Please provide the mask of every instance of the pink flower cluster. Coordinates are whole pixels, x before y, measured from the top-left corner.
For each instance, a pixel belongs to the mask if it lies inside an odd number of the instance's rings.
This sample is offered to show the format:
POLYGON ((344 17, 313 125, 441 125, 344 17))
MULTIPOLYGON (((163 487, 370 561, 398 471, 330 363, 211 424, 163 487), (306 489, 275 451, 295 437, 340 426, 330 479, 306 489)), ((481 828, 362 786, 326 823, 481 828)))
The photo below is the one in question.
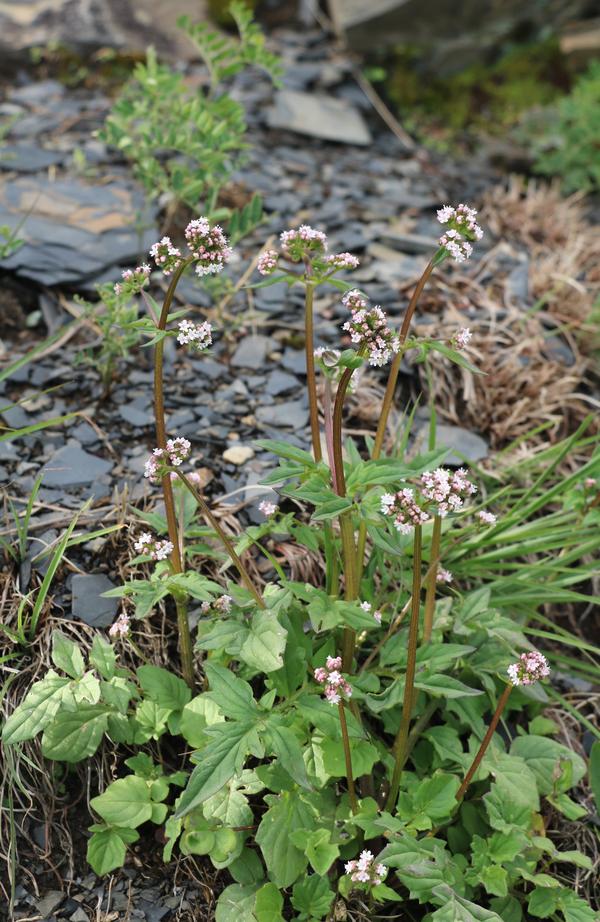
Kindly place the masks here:
POLYGON ((402 534, 410 534, 415 526, 426 524, 430 518, 429 514, 421 508, 414 496, 414 491, 407 487, 394 494, 383 494, 381 498, 381 513, 386 516, 393 516, 394 527, 402 534))
POLYGON ((230 612, 233 599, 230 595, 224 594, 212 602, 206 601, 203 602, 200 607, 202 613, 206 614, 212 609, 222 614, 226 614, 230 612))
POLYGON ((357 257, 348 252, 343 252, 327 256, 325 261, 328 266, 336 270, 347 269, 356 269, 359 265, 359 261, 357 257))
POLYGON ((130 631, 130 620, 128 615, 123 611, 110 627, 108 632, 110 637, 124 637, 128 635, 130 631))
POLYGON ((158 482, 159 479, 166 474, 169 466, 179 467, 189 456, 191 448, 191 443, 186 439, 182 437, 167 440, 165 449, 155 448, 145 464, 144 476, 152 482, 158 482))
POLYGON ((258 507, 260 512, 268 518, 275 514, 278 510, 278 504, 265 500, 260 502, 258 507))
POLYGON ((484 524, 492 525, 496 523, 497 518, 494 514, 489 512, 485 510, 480 510, 477 514, 480 521, 484 524))
POLYGON ((374 885, 381 884, 387 875, 387 867, 380 863, 376 863, 376 859, 371 852, 367 850, 363 850, 357 860, 351 860, 345 864, 345 874, 350 875, 352 882, 374 885))
POLYGON ((297 229, 291 229, 281 233, 280 238, 283 253, 290 260, 294 262, 300 262, 307 255, 316 255, 324 253, 327 249, 327 238, 324 233, 315 229, 308 225, 302 225, 297 229))
POLYGON ((537 651, 522 654, 517 662, 509 666, 507 670, 510 682, 513 686, 526 685, 531 685, 540 680, 550 675, 550 670, 548 662, 544 655, 537 651))
POLYGON ((270 275, 277 267, 279 256, 276 250, 269 249, 262 252, 259 257, 257 263, 257 269, 260 274, 265 275, 270 275))
POLYGON ((477 488, 466 476, 467 472, 461 468, 454 472, 441 468, 431 471, 424 472, 420 479, 421 493, 424 499, 434 503, 437 507, 437 514, 443 517, 451 512, 455 512, 462 507, 464 498, 477 492, 477 488))
POLYGON ((352 694, 352 689, 350 685, 340 672, 342 665, 342 661, 341 657, 334 657, 328 656, 325 667, 319 667, 314 670, 314 676, 317 682, 325 686, 324 691, 325 698, 332 704, 339 704, 343 696, 350 698, 352 694))
POLYGON ((211 228, 208 218, 202 217, 190 221, 185 230, 185 235, 188 246, 192 254, 197 260, 195 271, 199 276, 220 273, 231 257, 232 250, 222 229, 219 225, 215 225, 211 228))
POLYGON ((437 572, 436 578, 437 582, 450 584, 453 580, 453 575, 450 571, 446 569, 440 568, 437 572))
POLYGON ((483 231, 476 221, 477 211, 461 203, 456 208, 446 205, 437 211, 437 219, 443 226, 447 224, 448 228, 439 240, 440 245, 446 249, 450 256, 457 262, 463 262, 473 253, 471 242, 482 239, 483 231))
POLYGON ((343 297, 343 303, 351 309, 351 318, 343 324, 342 329, 349 332, 352 342, 367 350, 369 363, 374 366, 381 366, 386 364, 394 353, 399 351, 400 343, 397 335, 388 327, 386 315, 379 306, 367 309, 366 302, 354 288, 343 297), (360 307, 353 306, 360 304, 360 307))
POLYGON ((205 350, 212 342, 212 329, 211 324, 207 321, 197 324, 185 319, 179 322, 178 327, 180 332, 177 336, 177 340, 181 345, 191 344, 196 351, 205 350))
POLYGON ((454 348, 458 350, 466 348, 472 339, 472 334, 468 328, 462 328, 455 333, 451 339, 451 343, 454 348))
POLYGON ((171 541, 156 539, 151 533, 147 532, 141 534, 135 543, 134 547, 137 553, 149 556, 154 560, 158 561, 167 559, 173 551, 173 545, 171 541))
POLYGON ((120 295, 130 295, 138 293, 148 280, 151 273, 151 267, 147 264, 143 264, 133 269, 127 269, 122 272, 122 276, 123 282, 114 285, 115 294, 120 295))
POLYGON ((153 258, 158 268, 162 269, 164 275, 169 276, 180 264, 182 260, 181 250, 173 245, 170 237, 164 236, 161 240, 153 244, 149 252, 151 257, 153 258))
MULTIPOLYGON (((363 601, 360 605, 361 609, 366 612, 370 613, 372 609, 372 605, 367 601, 363 601)), ((373 617, 375 621, 380 625, 382 621, 382 613, 377 610, 373 612, 373 617)))

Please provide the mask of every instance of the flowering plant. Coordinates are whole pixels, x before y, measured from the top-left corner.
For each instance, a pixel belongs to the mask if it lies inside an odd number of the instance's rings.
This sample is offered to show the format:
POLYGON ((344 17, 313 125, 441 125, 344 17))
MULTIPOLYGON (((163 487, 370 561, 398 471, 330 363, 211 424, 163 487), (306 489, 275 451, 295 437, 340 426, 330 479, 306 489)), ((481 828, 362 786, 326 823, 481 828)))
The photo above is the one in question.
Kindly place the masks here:
MULTIPOLYGON (((154 346, 155 441, 145 465, 146 480, 163 495, 164 515, 152 514, 155 531, 136 534, 134 564, 154 564, 148 578, 132 579, 108 594, 124 597, 126 606, 105 637, 97 633, 86 661, 76 644, 57 631, 52 650, 53 669, 36 683, 3 728, 4 744, 15 745, 41 733, 45 757, 70 763, 90 757, 104 741, 137 751, 123 760, 112 783, 89 802, 97 821, 91 826, 87 860, 99 875, 121 867, 147 823, 162 827, 163 857, 204 855, 233 879, 219 897, 217 920, 238 916, 263 922, 344 918, 355 906, 400 903, 423 906, 429 920, 516 920, 560 914, 569 922, 592 922, 592 910, 546 869, 559 860, 590 870, 590 860, 576 850, 564 852, 539 832, 547 805, 569 817, 579 808, 567 793, 586 774, 583 758, 551 738, 552 729, 541 715, 550 668, 544 654, 532 649, 522 624, 494 603, 490 589, 467 578, 463 591, 452 588, 460 581, 440 563, 460 563, 460 551, 484 529, 503 529, 502 519, 481 505, 472 472, 443 466, 446 452, 381 457, 400 363, 406 349, 436 347, 460 365, 470 337, 461 329, 450 343, 409 339, 410 322, 427 279, 446 257, 464 260, 481 234, 471 208, 445 206, 438 215, 445 230, 396 330, 380 308, 368 309, 365 295, 337 276, 358 264, 350 253, 328 255, 326 234, 307 225, 282 233, 280 251, 266 250, 258 260, 258 274, 304 286, 305 340, 312 451, 269 439, 259 443, 280 461, 265 483, 277 487, 281 501, 260 503, 265 521, 234 540, 227 534, 190 469, 191 441, 168 431, 163 392, 164 339, 173 336, 182 347, 208 348, 213 328, 171 311, 175 290, 186 269, 203 276, 222 272, 232 253, 224 232, 203 216, 190 222, 184 235, 188 251, 163 237, 150 251, 156 266, 170 278, 163 306, 134 325, 154 346), (388 381, 376 436, 367 455, 342 440, 343 402, 354 377, 365 363, 387 368, 388 381), (120 662, 120 650, 135 644, 136 622, 161 604, 176 617, 181 675, 148 662, 127 670, 120 662), (344 292, 350 349, 315 351, 313 329, 316 290, 326 283, 344 292), (296 581, 260 539, 281 531, 323 558, 324 580, 296 581), (223 563, 218 582, 202 573, 177 507, 185 496, 218 544, 223 563), (269 583, 256 580, 250 549, 263 553, 271 568, 269 583), (187 608, 200 602, 194 643, 187 608), (171 738, 157 763, 151 742, 171 738), (508 711, 512 720, 504 736, 495 731, 508 711), (288 499, 311 515, 288 511, 288 499), (319 402, 317 367, 325 385, 319 402), (530 716, 532 732, 520 734, 530 716)), ((144 288, 148 275, 142 266, 123 280, 144 288)))

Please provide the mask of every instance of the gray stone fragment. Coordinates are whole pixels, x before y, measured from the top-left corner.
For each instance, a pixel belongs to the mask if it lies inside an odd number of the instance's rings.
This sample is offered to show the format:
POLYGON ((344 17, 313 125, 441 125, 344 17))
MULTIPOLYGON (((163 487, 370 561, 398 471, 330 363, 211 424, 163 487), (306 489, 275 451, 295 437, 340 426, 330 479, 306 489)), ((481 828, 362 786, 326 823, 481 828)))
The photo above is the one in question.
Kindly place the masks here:
POLYGON ((48 487, 72 487, 91 483, 101 476, 110 473, 113 467, 113 463, 84 451, 78 441, 71 438, 65 446, 56 452, 44 467, 44 473, 43 486, 48 487))
MULTIPOLYGON (((466 461, 475 462, 485 459, 488 455, 489 447, 487 441, 475 433, 461 427, 443 424, 438 424, 436 428, 436 449, 447 448, 451 450, 442 463, 452 466, 459 466, 466 461)), ((417 449, 423 451, 427 449, 429 433, 429 423, 418 430, 415 438, 417 449)))
POLYGON ((306 361, 304 351, 289 348, 285 350, 280 363, 283 368, 296 374, 306 374, 306 361))
POLYGON ((382 243, 392 248, 408 254, 425 254, 430 255, 435 252, 439 245, 436 238, 418 234, 405 233, 392 229, 382 231, 379 237, 382 243))
POLYGON ((119 598, 103 598, 101 594, 115 587, 109 578, 102 574, 75 574, 72 579, 71 587, 72 591, 72 617, 76 618, 93 627, 108 627, 114 620, 119 604, 119 598))
POLYGON ((276 427, 282 427, 296 429, 301 429, 305 427, 308 421, 308 409, 298 401, 288 401, 282 403, 259 407, 256 412, 256 416, 259 421, 268 425, 276 427))
POLYGON ((98 186, 75 178, 61 179, 51 182, 44 175, 20 177, 11 182, 0 183, 0 225, 7 225, 17 231, 25 243, 0 264, 4 268, 45 285, 74 284, 100 275, 106 268, 136 260, 140 252, 148 249, 159 233, 153 225, 154 209, 149 213, 141 190, 127 182, 117 181, 98 186), (134 219, 136 214, 145 216, 141 222, 145 229, 140 236, 134 219))
POLYGON ((23 173, 32 173, 44 170, 50 166, 60 164, 65 158, 65 154, 59 151, 46 150, 38 146, 22 144, 23 145, 3 145, 0 149, 0 170, 23 173))
POLYGON ((272 396, 277 396, 283 393, 298 389, 300 386, 300 382, 295 376, 282 371, 276 368, 268 377, 266 384, 266 393, 272 396))
POLYGON ((36 902, 36 907, 37 911, 42 917, 50 914, 61 904, 64 899, 64 892, 56 890, 51 890, 36 902))
POLYGON ((282 90, 277 93, 274 106, 268 110, 267 119, 269 127, 289 130, 306 135, 340 143, 366 146, 372 141, 368 127, 360 114, 354 107, 343 101, 330 96, 286 90, 282 90))
POLYGON ((245 337, 238 346, 231 360, 231 366, 256 370, 264 365, 267 354, 273 347, 273 342, 269 337, 258 334, 245 337))

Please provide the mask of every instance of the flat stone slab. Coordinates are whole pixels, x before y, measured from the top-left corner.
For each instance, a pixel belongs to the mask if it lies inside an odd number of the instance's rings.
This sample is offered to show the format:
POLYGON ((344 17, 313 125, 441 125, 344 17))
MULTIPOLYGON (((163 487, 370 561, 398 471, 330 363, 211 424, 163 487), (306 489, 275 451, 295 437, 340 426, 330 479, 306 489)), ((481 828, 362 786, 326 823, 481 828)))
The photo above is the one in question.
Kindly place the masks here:
MULTIPOLYGON (((452 466, 459 466, 465 461, 476 462, 484 459, 488 456, 489 444, 479 435, 461 427, 443 424, 437 424, 436 429, 436 449, 447 448, 451 450, 442 463, 452 466)), ((417 445, 426 451, 429 433, 429 425, 425 424, 417 431, 416 438, 417 445)))
POLYGON ((270 127, 283 129, 333 142, 365 146, 370 144, 371 140, 370 132, 359 111, 348 103, 330 96, 283 89, 276 94, 275 103, 267 112, 267 120, 270 127))
POLYGON ((77 441, 72 439, 63 448, 59 449, 44 467, 43 487, 71 487, 84 485, 92 483, 101 476, 109 473, 113 467, 113 463, 96 456, 85 451, 77 441))
POLYGON ((268 353, 274 346, 273 340, 269 337, 263 335, 255 334, 246 337, 240 342, 231 360, 232 367, 245 368, 256 370, 262 368, 268 353))
POLYGON ((26 176, 0 183, 0 225, 9 225, 25 243, 0 264, 2 268, 45 285, 74 284, 99 276, 108 268, 134 261, 158 239, 158 229, 152 226, 155 210, 149 211, 141 189, 128 182, 112 182, 102 185, 94 185, 75 178, 63 179, 52 182, 43 176, 26 176), (145 214, 141 226, 151 225, 140 235, 136 219, 137 214, 145 214))
POLYGON ((75 574, 72 579, 71 587, 72 591, 72 616, 93 627, 108 627, 114 620, 119 604, 119 598, 103 598, 101 594, 115 587, 108 577, 102 574, 75 574))
POLYGON ((33 173, 45 170, 51 166, 60 164, 65 160, 66 156, 65 152, 48 150, 38 146, 23 144, 3 145, 0 149, 0 170, 21 173, 33 173))

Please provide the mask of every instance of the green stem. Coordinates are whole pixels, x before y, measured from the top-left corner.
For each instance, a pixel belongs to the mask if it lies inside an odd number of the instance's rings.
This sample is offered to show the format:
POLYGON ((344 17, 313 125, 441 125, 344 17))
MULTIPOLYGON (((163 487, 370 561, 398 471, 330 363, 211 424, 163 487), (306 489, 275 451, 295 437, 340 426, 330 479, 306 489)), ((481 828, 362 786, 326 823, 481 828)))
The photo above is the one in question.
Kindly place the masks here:
POLYGON ((354 782, 350 745, 345 712, 345 705, 343 700, 339 700, 338 707, 342 736, 345 760, 346 773, 350 803, 353 815, 358 813, 358 805, 354 782))
MULTIPOLYGON (((405 313, 399 335, 400 348, 391 365, 385 392, 372 453, 372 459, 376 460, 380 457, 399 372, 403 354, 403 347, 406 341, 412 319, 420 297, 425 286, 434 269, 434 258, 427 265, 416 286, 405 313)), ((367 532, 366 522, 361 522, 359 529, 357 557, 358 563, 358 578, 360 583, 364 562, 367 532)))
POLYGON ((431 547, 429 572, 427 578, 424 617, 424 622, 423 643, 429 643, 431 638, 435 605, 437 582, 437 577, 440 555, 440 544, 442 524, 441 516, 435 515, 434 520, 431 547))
POLYGON ((313 452, 315 461, 319 462, 322 458, 321 442, 320 433, 314 355, 314 324, 313 313, 314 287, 311 282, 305 281, 305 351, 310 422, 313 452))
POLYGON ((501 695, 496 709, 484 738, 476 755, 461 785, 456 794, 456 800, 461 801, 465 794, 470 783, 480 764, 492 738, 504 709, 508 700, 513 687, 511 684, 507 684, 504 689, 501 695))
MULTIPOLYGON (((163 372, 164 337, 156 343, 154 354, 154 410, 157 447, 165 450, 167 437, 166 429, 164 399, 163 372)), ((173 546, 171 565, 174 573, 183 573, 183 562, 179 537, 175 504, 170 476, 167 472, 161 481, 169 539, 173 546)), ((176 600, 179 640, 179 646, 183 677, 192 690, 194 686, 194 674, 191 638, 187 616, 187 601, 182 598, 176 600)), ((193 259, 189 259, 182 262, 175 271, 168 288, 157 325, 158 331, 164 331, 177 284, 183 273, 193 259)))
POLYGON ((199 491, 181 470, 177 467, 176 472, 178 476, 197 501, 202 513, 209 522, 219 538, 231 560, 237 569, 243 583, 254 598, 258 606, 262 609, 267 608, 261 594, 254 584, 244 564, 236 551, 231 541, 199 491))
MULTIPOLYGON (((343 461, 342 438, 342 415, 345 396, 354 370, 346 368, 342 374, 337 391, 334 405, 332 431, 333 467, 335 490, 339 496, 346 496, 346 487, 343 461)), ((344 596, 347 602, 357 598, 358 592, 358 586, 356 568, 356 551, 351 512, 345 512, 340 515, 339 519, 344 565, 345 591, 344 596)), ((355 631, 345 626, 343 635, 342 646, 343 670, 349 673, 352 669, 356 636, 355 631)))
POLYGON ((414 702, 414 684, 416 668, 417 640, 418 636, 421 589, 421 554, 422 544, 421 525, 416 525, 414 531, 412 598, 404 692, 401 722, 394 745, 395 764, 386 806, 387 811, 392 811, 397 799, 402 771, 407 755, 407 748, 411 718, 414 702))

